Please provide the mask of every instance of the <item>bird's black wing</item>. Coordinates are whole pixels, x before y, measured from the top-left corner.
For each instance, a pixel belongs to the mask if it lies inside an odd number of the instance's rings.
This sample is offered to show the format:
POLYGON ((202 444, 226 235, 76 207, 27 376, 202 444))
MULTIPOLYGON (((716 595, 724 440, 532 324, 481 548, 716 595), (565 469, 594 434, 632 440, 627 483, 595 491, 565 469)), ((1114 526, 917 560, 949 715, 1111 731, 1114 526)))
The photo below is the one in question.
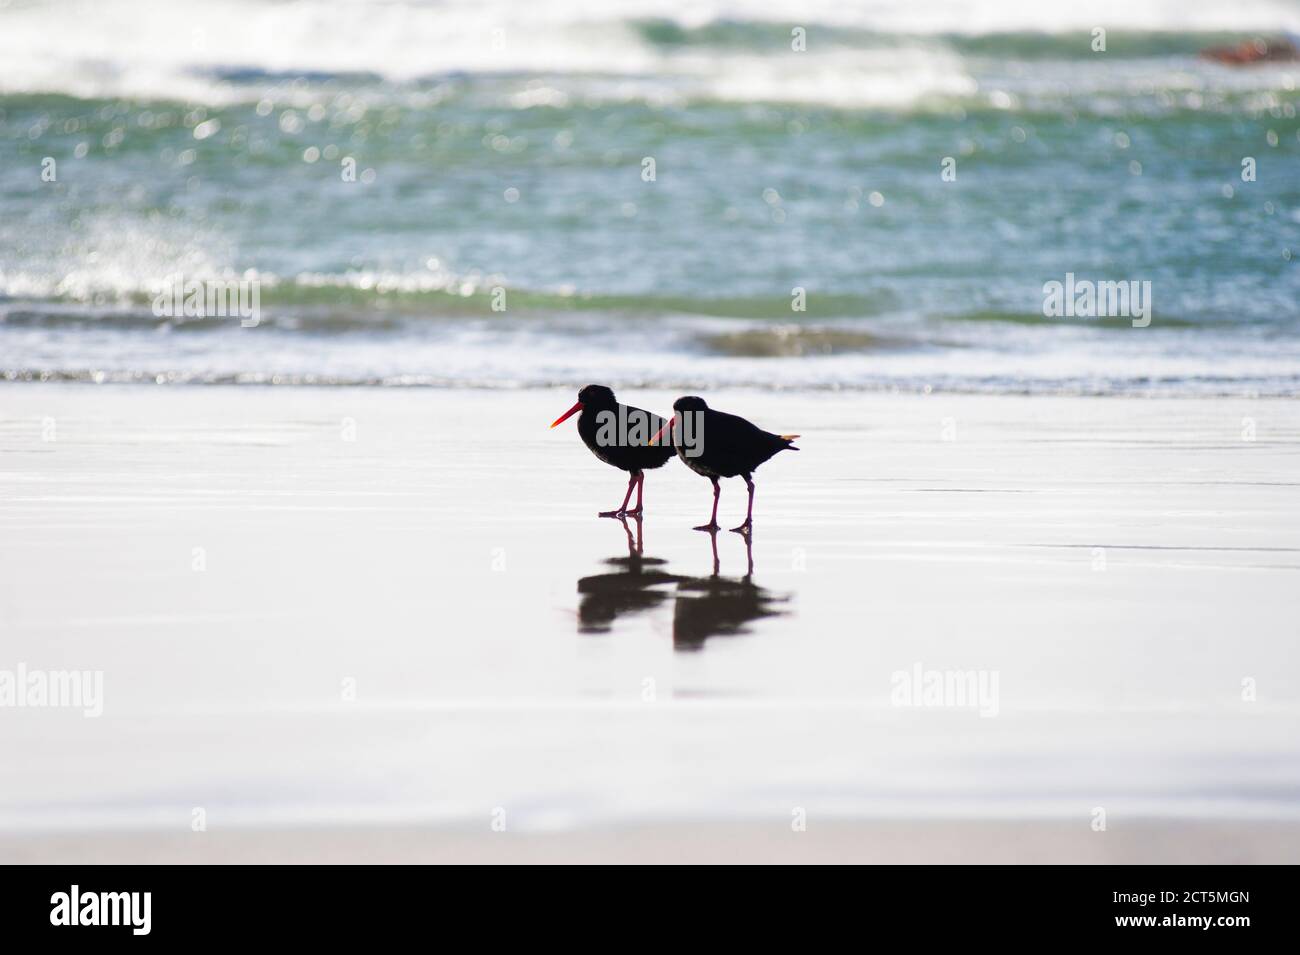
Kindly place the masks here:
MULTIPOLYGON (((644 441, 637 442, 638 446, 645 446, 650 439, 668 423, 667 419, 648 411, 627 404, 625 408, 630 432, 637 419, 648 421, 647 430, 644 441)), ((661 441, 661 445, 672 445, 666 437, 661 441)))

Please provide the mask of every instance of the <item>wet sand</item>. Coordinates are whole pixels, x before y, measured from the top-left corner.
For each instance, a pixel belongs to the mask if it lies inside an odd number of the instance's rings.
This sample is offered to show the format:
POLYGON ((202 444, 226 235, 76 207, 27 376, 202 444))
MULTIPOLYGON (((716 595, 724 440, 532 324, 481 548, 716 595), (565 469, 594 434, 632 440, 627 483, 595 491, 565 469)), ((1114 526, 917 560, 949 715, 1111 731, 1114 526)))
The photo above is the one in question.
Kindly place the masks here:
POLYGON ((903 819, 865 822, 826 822, 797 833, 784 825, 724 822, 635 824, 540 833, 495 832, 486 826, 474 831, 456 827, 242 830, 196 833, 135 832, 0 837, 0 858, 11 864, 416 864, 439 863, 476 864, 979 864, 1100 865, 1293 864, 1300 856, 1300 826, 1284 823, 1134 821, 1124 829, 1101 832, 1057 821, 918 821, 903 819))
MULTIPOLYGON (((571 429, 545 426, 573 402, 572 392, 0 385, 0 668, 102 670, 104 715, 91 719, 70 708, 0 708, 0 760, 22 769, 0 795, 0 857, 14 861, 411 858, 794 859, 1053 861, 1295 861, 1300 748, 1300 657, 1294 645, 1300 548, 1300 412, 1294 402, 745 393, 711 396, 715 405, 802 440, 759 471, 754 541, 690 531, 708 515, 709 484, 675 462, 646 478, 648 515, 640 527, 594 516, 620 501, 625 481, 586 452, 571 429), (998 674, 990 704, 898 705, 897 674, 998 674)), ((725 482, 720 520, 728 527, 743 517, 743 484, 725 482)), ((624 398, 663 412, 674 396, 629 391, 624 398)))

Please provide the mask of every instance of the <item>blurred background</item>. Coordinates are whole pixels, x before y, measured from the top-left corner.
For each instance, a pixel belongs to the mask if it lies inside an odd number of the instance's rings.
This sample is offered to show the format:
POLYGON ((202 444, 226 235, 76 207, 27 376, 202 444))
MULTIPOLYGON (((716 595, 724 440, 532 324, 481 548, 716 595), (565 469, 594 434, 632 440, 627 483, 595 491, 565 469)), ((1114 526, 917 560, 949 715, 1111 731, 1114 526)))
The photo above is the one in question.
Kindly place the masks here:
POLYGON ((1284 1, 1016 0, 929 3, 646 0, 517 3, 504 0, 192 0, 0 0, 0 376, 8 379, 537 386, 604 380, 669 389, 727 386, 1057 393, 1294 394, 1300 384, 1300 124, 1296 117, 1300 63, 1286 55, 1285 34, 1300 28, 1300 5, 1284 1), (1065 277, 1152 282, 1153 324, 1043 317, 1043 284, 1065 277), (262 324, 156 316, 150 303, 162 283, 178 273, 188 280, 257 280, 262 324), (1250 63, 1201 53, 1259 40, 1273 47, 1250 63), (806 290, 806 311, 792 311, 793 289, 806 290), (1254 159, 1255 181, 1242 181, 1244 158, 1254 159))

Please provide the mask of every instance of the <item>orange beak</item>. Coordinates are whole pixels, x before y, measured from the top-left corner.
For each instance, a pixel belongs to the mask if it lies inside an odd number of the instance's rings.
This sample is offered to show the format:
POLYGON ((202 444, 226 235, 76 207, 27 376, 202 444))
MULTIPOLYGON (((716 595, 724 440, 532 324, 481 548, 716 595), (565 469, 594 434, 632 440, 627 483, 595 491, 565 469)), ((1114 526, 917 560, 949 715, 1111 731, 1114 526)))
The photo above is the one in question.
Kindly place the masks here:
POLYGON ((553 429, 574 414, 582 410, 584 405, 579 401, 565 413, 554 421, 549 427, 553 429))
POLYGON ((648 444, 653 445, 657 444, 659 440, 666 432, 670 432, 675 422, 675 415, 674 418, 670 418, 664 426, 650 438, 648 444))

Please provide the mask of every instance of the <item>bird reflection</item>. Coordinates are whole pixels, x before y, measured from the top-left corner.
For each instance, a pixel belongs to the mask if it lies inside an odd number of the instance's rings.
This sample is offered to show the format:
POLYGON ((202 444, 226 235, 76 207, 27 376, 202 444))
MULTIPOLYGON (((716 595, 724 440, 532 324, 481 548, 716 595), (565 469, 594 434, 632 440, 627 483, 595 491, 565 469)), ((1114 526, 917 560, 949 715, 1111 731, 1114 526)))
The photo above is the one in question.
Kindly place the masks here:
POLYGON ((681 579, 660 569, 667 561, 643 556, 643 522, 641 516, 634 517, 636 528, 635 541, 627 517, 618 516, 627 537, 628 556, 607 559, 604 564, 620 569, 615 571, 581 578, 577 586, 581 598, 578 611, 579 631, 583 633, 604 633, 609 631, 614 620, 621 616, 642 612, 660 605, 670 597, 670 592, 658 588, 681 579))
POLYGON ((752 582, 754 565, 752 536, 745 534, 746 572, 740 579, 721 576, 716 530, 710 533, 712 574, 698 577, 669 573, 664 560, 644 556, 643 520, 635 516, 635 537, 627 518, 619 518, 626 534, 627 554, 604 561, 615 570, 579 579, 578 630, 583 633, 608 633, 618 618, 653 609, 673 598, 673 641, 675 650, 694 651, 701 649, 710 637, 744 635, 753 621, 787 612, 780 607, 790 598, 777 596, 752 582))
POLYGON ((785 613, 780 607, 789 597, 777 597, 753 582, 753 545, 752 534, 743 535, 746 550, 747 572, 739 580, 721 577, 717 541, 718 530, 709 531, 714 572, 708 577, 686 577, 679 580, 673 618, 673 640, 675 650, 692 651, 701 649, 710 637, 740 635, 748 632, 748 624, 759 619, 785 613))

